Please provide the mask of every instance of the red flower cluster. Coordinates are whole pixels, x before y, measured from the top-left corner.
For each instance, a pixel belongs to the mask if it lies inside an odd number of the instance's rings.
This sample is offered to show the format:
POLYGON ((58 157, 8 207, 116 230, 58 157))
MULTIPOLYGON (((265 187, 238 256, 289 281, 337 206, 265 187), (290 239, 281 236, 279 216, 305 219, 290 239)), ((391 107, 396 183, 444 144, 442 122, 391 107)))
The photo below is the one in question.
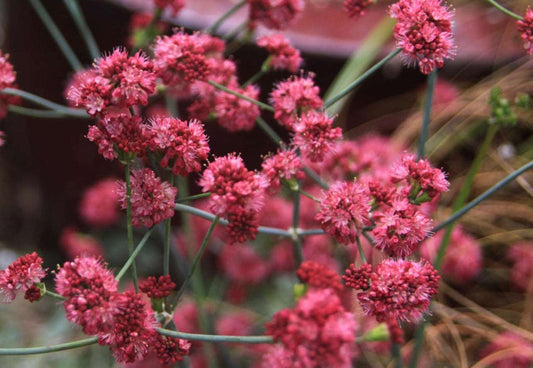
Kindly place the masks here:
POLYGON ((526 49, 528 54, 533 55, 533 10, 528 6, 526 13, 523 18, 523 20, 517 20, 518 29, 521 34, 520 37, 523 41, 524 48, 526 49))
POLYGON ((444 59, 452 59, 455 55, 455 49, 454 38, 451 28, 451 19, 453 15, 453 11, 449 10, 440 0, 400 0, 389 8, 390 16, 398 19, 394 29, 394 35, 396 39, 398 47, 402 49, 408 64, 418 64, 420 71, 424 74, 429 74, 435 67, 440 68, 444 65, 444 59))
POLYGON ((261 37, 256 41, 258 46, 266 49, 270 55, 268 65, 275 69, 285 69, 293 73, 297 71, 303 61, 300 54, 300 51, 296 49, 290 44, 289 40, 285 38, 283 34, 274 34, 261 37))
POLYGON ((103 227, 112 225, 116 223, 120 215, 119 208, 119 197, 117 191, 119 186, 117 180, 112 178, 107 178, 99 181, 84 191, 79 207, 79 214, 86 224, 96 227, 103 227))
POLYGON ((90 235, 83 234, 70 227, 67 227, 62 231, 59 242, 60 245, 67 255, 68 259, 73 259, 79 256, 100 256, 104 254, 104 249, 97 239, 90 235))
MULTIPOLYGON (((18 88, 15 82, 16 76, 13 66, 8 60, 10 54, 3 54, 0 49, 0 91, 6 88, 18 88)), ((20 97, 0 93, 0 120, 6 116, 8 107, 10 105, 19 104, 21 100, 20 97)), ((1 142, 0 146, 4 144, 1 142)))
POLYGON ((157 299, 161 299, 165 298, 170 295, 171 291, 175 289, 176 285, 171 279, 169 275, 161 276, 157 278, 153 276, 148 277, 147 279, 139 283, 139 288, 143 293, 147 294, 150 298, 157 299))
POLYGON ((329 288, 338 292, 343 289, 340 276, 334 271, 322 264, 312 261, 304 261, 297 270, 297 276, 301 282, 318 289, 325 289, 329 288))
MULTIPOLYGON (((148 228, 165 220, 174 216, 174 203, 177 192, 177 188, 171 186, 168 182, 162 181, 155 174, 151 169, 145 168, 144 169, 134 170, 131 173, 131 198, 132 222, 134 226, 139 227, 144 226, 148 228)), ((120 182, 120 186, 118 191, 123 210, 127 208, 127 203, 126 182, 120 182)))
MULTIPOLYGON (((260 116, 260 111, 258 106, 235 95, 222 91, 218 91, 214 96, 214 112, 219 124, 224 128, 231 132, 242 131, 249 131, 253 129, 255 125, 255 120, 260 116)), ((229 83, 228 88, 233 91, 252 99, 257 100, 259 96, 259 88, 254 85, 249 85, 243 88, 239 87, 238 82, 234 81, 229 83)))
POLYGON ((350 18, 357 19, 365 14, 368 7, 375 2, 372 0, 344 0, 343 6, 345 11, 347 12, 350 18))
MULTIPOLYGON (((43 259, 36 254, 36 251, 19 258, 10 265, 9 265, 7 269, 0 271, 0 303, 11 303, 15 298, 19 291, 23 291, 27 293, 34 294, 35 290, 32 288, 35 283, 39 283, 46 275, 45 271, 42 267, 43 259)), ((30 300, 36 300, 32 297, 30 300)))
POLYGON ((312 162, 322 161, 326 155, 334 149, 334 142, 342 137, 342 130, 338 127, 333 128, 333 119, 328 117, 326 113, 320 112, 313 110, 309 110, 301 115, 296 121, 293 127, 295 133, 293 139, 294 145, 299 148, 303 155, 312 162))
POLYGON ((250 7, 250 12, 249 17, 252 22, 258 22, 267 27, 273 29, 284 29, 290 26, 300 14, 303 10, 305 4, 303 0, 248 0, 250 7))
POLYGON ((277 153, 274 155, 267 156, 262 163, 262 172, 269 182, 269 187, 273 192, 280 188, 282 178, 283 180, 297 179, 303 179, 304 174, 302 161, 294 149, 278 149, 277 153))

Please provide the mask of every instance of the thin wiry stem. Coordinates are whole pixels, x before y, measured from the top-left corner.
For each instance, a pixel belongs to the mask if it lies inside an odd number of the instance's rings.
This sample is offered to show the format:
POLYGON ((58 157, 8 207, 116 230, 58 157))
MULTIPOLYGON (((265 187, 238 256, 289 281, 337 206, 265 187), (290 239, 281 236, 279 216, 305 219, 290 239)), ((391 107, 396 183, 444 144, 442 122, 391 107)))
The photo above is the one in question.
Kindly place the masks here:
POLYGON ((163 335, 173 337, 190 340, 191 341, 218 342, 232 342, 253 344, 266 343, 272 343, 273 341, 272 336, 236 336, 216 335, 194 334, 175 331, 168 330, 160 328, 156 328, 156 331, 163 335))
POLYGON ((7 355, 28 355, 48 353, 66 350, 82 347, 94 344, 97 342, 98 338, 96 337, 90 337, 92 338, 54 345, 43 346, 39 347, 19 348, 0 348, 0 356, 7 355))
POLYGON ((509 16, 518 20, 523 20, 523 17, 509 10, 498 3, 494 0, 487 0, 487 1, 499 10, 505 14, 509 16))
POLYGON ((418 145, 417 155, 419 159, 423 159, 425 152, 425 144, 427 140, 429 131, 429 126, 431 118, 431 112, 435 87, 437 76, 437 69, 435 68, 429 75, 427 79, 426 95, 423 112, 423 116, 422 123, 418 145))
MULTIPOLYGON (((125 165, 126 192, 126 196, 127 208, 126 207, 127 214, 127 233, 128 245, 129 257, 131 257, 134 251, 133 246, 133 236, 132 219, 131 196, 130 168, 130 164, 129 163, 125 165)), ((137 276, 136 263, 134 259, 131 264, 132 276, 134 287, 137 293, 139 292, 137 276)))
POLYGON ((206 32, 210 34, 211 34, 215 33, 225 20, 226 20, 232 15, 245 5, 247 1, 245 0, 241 0, 240 2, 236 4, 231 8, 216 21, 212 26, 208 28, 206 32))
POLYGON ((79 5, 78 0, 63 0, 70 13, 88 48, 90 54, 93 59, 99 58, 101 54, 95 39, 84 17, 79 5))
POLYGON ((224 86, 213 81, 209 80, 208 83, 216 88, 233 95, 238 97, 249 102, 258 106, 262 109, 274 112, 274 108, 271 106, 262 102, 253 99, 242 94, 232 90, 224 86))
POLYGON ((136 258, 144 246, 151 235, 153 231, 154 228, 151 228, 151 229, 147 231, 135 249, 116 276, 115 278, 118 282, 119 281, 133 263, 136 258))
POLYGON ((24 99, 46 108, 53 110, 58 113, 62 113, 68 116, 76 117, 81 118, 87 118, 89 117, 85 111, 81 109, 73 109, 53 102, 28 92, 22 90, 11 88, 6 88, 0 91, 3 94, 19 96, 24 99))
POLYGON ((22 107, 23 106, 10 105, 8 108, 9 111, 20 115, 32 117, 36 118, 51 119, 71 118, 82 119, 90 119, 90 115, 86 114, 84 110, 71 109, 72 113, 67 113, 63 111, 51 110, 44 110, 22 107))

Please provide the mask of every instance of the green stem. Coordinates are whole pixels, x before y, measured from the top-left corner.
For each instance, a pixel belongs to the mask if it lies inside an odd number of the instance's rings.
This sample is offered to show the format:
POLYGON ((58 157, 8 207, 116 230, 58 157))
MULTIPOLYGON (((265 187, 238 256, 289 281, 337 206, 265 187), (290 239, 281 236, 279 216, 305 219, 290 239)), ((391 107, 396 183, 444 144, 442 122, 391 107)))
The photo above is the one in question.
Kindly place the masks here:
POLYGON ((414 345, 412 354, 409 363, 409 368, 416 368, 418 363, 418 361, 423 343, 424 333, 425 328, 426 324, 426 320, 424 320, 418 324, 415 330, 414 337, 414 345))
POLYGON ((78 71, 84 69, 81 63, 71 48, 55 23, 46 10, 42 4, 40 0, 29 0, 32 6, 43 23, 58 46, 59 47, 71 66, 74 70, 78 71))
POLYGON ((17 89, 11 88, 6 88, 0 91, 3 94, 19 96, 24 99, 46 108, 59 112, 63 113, 68 116, 88 118, 87 114, 84 110, 80 109, 74 109, 66 107, 48 100, 41 97, 25 91, 17 89))
POLYGON ((330 99, 324 103, 323 108, 324 110, 337 102, 347 95, 360 84, 371 75, 378 70, 385 64, 396 56, 401 52, 401 49, 395 49, 385 57, 377 63, 375 64, 358 78, 338 94, 330 99))
POLYGON ((424 107, 423 112, 423 117, 419 140, 418 145, 418 149, 417 153, 418 159, 422 159, 424 157, 425 149, 425 144, 427 140, 429 132, 429 125, 431 118, 431 110, 432 106, 435 87, 437 76, 437 69, 435 68, 429 75, 427 79, 426 95, 424 107))
POLYGON ((303 169, 307 176, 317 183, 320 187, 327 190, 328 188, 329 190, 329 185, 321 178, 320 177, 315 171, 308 167, 304 167, 304 169, 303 169))
POLYGON ((98 338, 96 337, 90 337, 92 338, 65 343, 55 345, 43 346, 39 347, 21 348, 0 348, 0 355, 27 355, 48 353, 66 350, 77 348, 94 344, 97 342, 98 338))
POLYGON ((360 255, 361 259, 363 263, 367 263, 367 260, 364 253, 360 239, 358 235, 356 237, 356 241, 357 245, 360 255))
POLYGON ((64 297, 56 293, 52 292, 48 290, 46 290, 44 295, 49 295, 49 296, 54 298, 58 300, 64 301, 65 299, 64 297))
POLYGON ((307 236, 320 235, 324 235, 324 231, 321 229, 310 229, 308 230, 298 230, 298 236, 303 237, 307 236))
POLYGON ((242 88, 244 88, 251 84, 255 83, 256 82, 268 72, 268 69, 264 70, 262 67, 261 69, 246 81, 242 86, 242 88))
MULTIPOLYGON (((130 165, 128 162, 125 166, 126 191, 127 211, 127 233, 128 243, 129 257, 131 257, 134 251, 133 246, 133 235, 132 220, 131 197, 131 193, 130 170, 130 165)), ((133 260, 131 264, 133 283, 134 283, 134 287, 137 293, 139 292, 136 265, 135 260, 133 260)))
POLYGON ((314 196, 304 190, 300 188, 299 191, 301 194, 316 202, 320 202, 320 200, 314 196))
POLYGON ((80 110, 72 109, 72 113, 68 113, 61 111, 42 110, 13 105, 8 106, 9 111, 20 115, 32 117, 37 118, 52 119, 67 118, 90 119, 90 117, 84 110, 80 110))
POLYGON ((167 336, 190 340, 191 341, 218 342, 248 343, 248 344, 271 343, 273 342, 273 338, 270 336, 236 336, 216 335, 194 334, 175 331, 168 330, 156 327, 156 331, 161 334, 167 336))
POLYGON ((154 228, 151 228, 151 229, 147 231, 133 252, 117 274, 115 278, 118 282, 119 281, 133 263, 137 256, 140 252, 144 246, 151 235, 154 228))
POLYGON ((257 124, 261 130, 265 133, 266 133, 269 138, 277 145, 281 145, 283 141, 281 137, 276 133, 264 119, 259 116, 256 120, 257 124))
MULTIPOLYGON (((297 269, 303 261, 302 244, 302 240, 297 234, 299 226, 300 212, 300 195, 299 190, 293 190, 293 228, 295 232, 295 235, 292 240, 293 248, 293 254, 296 265, 297 269)), ((301 183, 298 183, 298 189, 301 185, 301 183)))
POLYGON ((177 305, 181 297, 187 288, 194 273, 199 262, 203 255, 213 231, 220 220, 218 214, 213 220, 202 242, 201 246, 194 259, 192 263, 189 271, 172 305, 177 305))
POLYGON ((101 54, 96 42, 84 17, 77 0, 63 0, 70 13, 72 17, 88 48, 90 54, 93 59, 99 58, 101 54))
POLYGON ((258 106, 262 109, 274 112, 274 108, 271 106, 262 102, 255 100, 244 95, 240 93, 234 91, 226 87, 211 80, 210 79, 207 83, 218 89, 226 92, 258 106))
POLYGON ((209 197, 212 194, 209 192, 204 192, 206 193, 202 193, 195 195, 193 195, 177 199, 176 201, 179 202, 189 202, 193 200, 209 197))
POLYGON ((403 364, 401 353, 401 347, 399 344, 395 343, 393 343, 392 346, 392 353, 396 364, 396 368, 402 368, 403 364))
MULTIPOLYGON (((171 231, 172 217, 165 220, 165 237, 164 241, 163 260, 163 275, 169 275, 170 271, 170 249, 171 235, 171 231)), ((174 187, 174 176, 175 175, 171 174, 170 181, 170 185, 174 187)))
POLYGON ((493 0, 487 0, 487 1, 499 10, 505 14, 509 16, 518 20, 523 20, 523 17, 507 9, 495 1, 493 0))
POLYGON ((216 21, 212 26, 208 28, 206 32, 210 34, 212 34, 216 32, 223 22, 245 5, 247 1, 245 0, 241 0, 240 2, 236 4, 231 8, 216 21))

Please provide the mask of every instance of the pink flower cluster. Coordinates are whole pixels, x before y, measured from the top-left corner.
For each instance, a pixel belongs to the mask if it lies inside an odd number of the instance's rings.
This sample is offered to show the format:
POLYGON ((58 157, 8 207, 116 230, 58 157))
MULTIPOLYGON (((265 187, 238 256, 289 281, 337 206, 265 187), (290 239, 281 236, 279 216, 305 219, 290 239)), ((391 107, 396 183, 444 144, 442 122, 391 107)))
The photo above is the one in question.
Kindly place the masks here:
POLYGON ((299 280, 311 287, 319 289, 331 289, 337 292, 342 290, 341 278, 337 273, 326 266, 320 263, 313 261, 303 261, 296 273, 299 280))
MULTIPOLYGON (((13 66, 8 60, 9 58, 9 54, 3 54, 0 49, 0 91, 6 88, 18 88, 15 82, 16 76, 13 66)), ((20 97, 8 95, 0 93, 0 119, 4 118, 7 113, 8 106, 11 105, 20 103, 20 97)))
POLYGON ((533 344, 528 340, 521 336, 509 331, 505 331, 493 338, 489 345, 482 350, 481 356, 489 360, 490 367, 499 368, 529 368, 533 362, 533 344))
POLYGON ((352 348, 355 338, 356 321, 353 314, 345 311, 337 295, 332 289, 310 289, 298 302, 294 309, 284 309, 275 314, 272 321, 266 324, 267 334, 272 335, 275 341, 282 344, 270 349, 264 357, 260 366, 272 368, 318 368, 322 367, 343 368, 351 367, 352 348))
POLYGON ((533 285, 533 242, 527 241, 523 241, 514 244, 508 249, 507 256, 513 263, 510 278, 512 283, 520 290, 525 291, 529 290, 530 285, 533 285))
POLYGON ((520 37, 523 41, 524 48, 526 49, 528 54, 533 55, 533 10, 528 6, 525 14, 522 20, 517 20, 518 29, 520 33, 520 37))
POLYGON ((11 303, 20 291, 23 291, 29 294, 24 297, 32 301, 39 299, 34 297, 35 289, 34 284, 39 283, 46 276, 46 272, 42 267, 43 259, 36 254, 36 251, 19 258, 10 265, 9 265, 7 269, 0 271, 0 303, 11 303))
POLYGON ((269 181, 269 188, 271 191, 275 191, 281 187, 281 180, 303 179, 304 174, 302 161, 294 149, 278 149, 277 153, 266 157, 262 164, 262 172, 267 180, 269 181))
POLYGON ((273 34, 260 37, 257 41, 258 46, 266 49, 270 55, 268 65, 275 69, 285 69, 293 73, 295 73, 301 65, 303 60, 302 59, 299 50, 295 49, 283 35, 284 34, 273 34))
POLYGON ((248 239, 255 239, 258 226, 258 213, 263 204, 264 193, 268 184, 265 178, 261 175, 248 170, 245 166, 242 158, 233 154, 216 158, 204 171, 199 183, 204 192, 211 192, 210 207, 213 212, 226 217, 229 221, 228 232, 232 242, 242 242, 248 239))
POLYGON ((77 232, 74 228, 68 227, 62 231, 59 241, 59 244, 66 254, 69 259, 73 259, 79 256, 100 256, 104 254, 104 250, 102 246, 96 238, 90 235, 77 232))
POLYGON ((275 29, 284 29, 293 24, 298 15, 300 15, 303 10, 305 4, 303 0, 247 0, 250 7, 249 17, 251 22, 258 22, 268 28, 275 29))
POLYGON ((418 64, 420 71, 424 74, 428 74, 435 68, 441 68, 444 64, 444 59, 452 59, 455 55, 455 50, 454 37, 451 28, 451 19, 454 13, 439 0, 400 0, 389 8, 390 16, 397 19, 397 23, 394 28, 394 36, 397 42, 397 46, 401 48, 408 64, 418 64))
POLYGON ((135 291, 118 292, 118 283, 102 261, 94 257, 83 257, 65 263, 56 274, 56 291, 65 298, 64 305, 68 320, 80 325, 86 334, 97 335, 99 344, 108 345, 114 356, 118 362, 129 363, 141 360, 151 351, 157 354, 162 363, 168 363, 181 360, 183 356, 188 354, 190 343, 184 340, 161 337, 155 331, 155 321, 152 310, 140 293, 136 295, 135 291), (168 346, 180 348, 175 350, 168 350, 168 346))
POLYGON ((117 191, 119 187, 117 180, 112 178, 107 178, 99 181, 87 189, 84 192, 79 205, 79 213, 84 222, 91 226, 98 227, 103 227, 112 225, 116 223, 120 215, 119 208, 119 197, 117 191))
POLYGON ((161 299, 165 298, 169 296, 172 290, 176 289, 176 284, 171 280, 169 274, 164 276, 160 276, 157 278, 153 276, 148 277, 147 279, 139 283, 139 289, 151 298, 156 299, 161 299))
MULTIPOLYGON (((174 216, 174 206, 177 189, 165 181, 162 182, 151 169, 145 168, 144 169, 134 170, 131 173, 131 197, 132 222, 134 226, 139 227, 144 226, 148 228, 165 220, 174 216)), ((128 197, 125 182, 121 182, 118 191, 123 210, 127 208, 127 203, 128 197)))
POLYGON ((359 17, 364 16, 368 7, 375 2, 372 0, 344 0, 343 5, 344 9, 348 14, 350 18, 358 19, 359 17))

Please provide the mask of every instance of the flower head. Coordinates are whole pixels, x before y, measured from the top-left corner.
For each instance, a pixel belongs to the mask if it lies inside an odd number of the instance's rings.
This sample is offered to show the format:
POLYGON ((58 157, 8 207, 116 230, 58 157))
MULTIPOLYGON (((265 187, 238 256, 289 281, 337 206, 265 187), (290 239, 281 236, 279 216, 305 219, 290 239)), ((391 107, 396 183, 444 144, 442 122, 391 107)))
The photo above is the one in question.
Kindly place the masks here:
MULTIPOLYGON (((214 110, 218 123, 224 128, 231 132, 240 131, 250 131, 255 125, 255 121, 260 114, 259 106, 234 95, 223 91, 218 91, 214 96, 214 110)), ((247 85, 244 89, 239 87, 237 82, 231 82, 227 87, 234 91, 252 99, 257 100, 259 95, 259 88, 254 85, 247 85)))
POLYGON ((119 197, 117 193, 118 185, 117 180, 112 178, 106 178, 99 181, 84 191, 79 206, 79 213, 84 222, 91 226, 100 227, 110 226, 116 223, 120 215, 119 208, 119 197))
POLYGON ((189 350, 191 347, 191 343, 187 340, 177 338, 173 337, 165 336, 159 334, 155 334, 155 336, 152 341, 151 351, 155 351, 160 363, 165 366, 176 363, 183 360, 183 357, 189 355, 189 350))
MULTIPOLYGON (((9 57, 9 54, 3 54, 0 49, 0 91, 6 88, 17 88, 15 81, 16 75, 12 64, 8 61, 9 57)), ((5 117, 7 113, 7 109, 9 105, 17 104, 21 101, 20 97, 0 93, 0 119, 5 117)))
POLYGON ((275 69, 285 69, 293 73, 295 73, 301 65, 303 60, 302 59, 299 50, 295 49, 283 35, 284 34, 276 34, 268 35, 260 37, 257 41, 258 46, 266 49, 270 55, 269 66, 275 69))
POLYGON ((72 228, 68 227, 62 231, 59 242, 61 246, 66 253, 69 259, 74 259, 79 256, 100 256, 104 254, 104 249, 97 239, 90 235, 80 233, 72 228))
POLYGON ((110 80, 99 75, 95 69, 78 71, 72 78, 66 90, 66 97, 70 104, 75 107, 84 107, 89 115, 95 116, 104 112, 107 107, 111 105, 111 92, 113 87, 110 80))
POLYGON ((27 292, 35 283, 39 283, 46 276, 46 272, 42 267, 43 259, 34 252, 21 257, 20 257, 5 269, 0 272, 0 303, 11 303, 15 298, 18 292, 21 291, 27 292))
POLYGON ((250 7, 250 20, 253 22, 258 22, 271 29, 285 29, 291 25, 299 14, 303 11, 304 5, 304 0, 248 0, 250 7))
POLYGON ((294 126, 294 135, 293 139, 294 145, 300 149, 305 158, 313 162, 321 161, 334 147, 334 142, 342 137, 342 130, 338 127, 333 128, 333 118, 329 118, 326 113, 311 110, 304 113, 296 122, 294 126))
POLYGON ((392 5, 389 10, 391 17, 396 18, 397 22, 394 29, 394 35, 396 39, 398 47, 402 49, 408 63, 416 63, 423 74, 429 74, 435 67, 440 68, 444 65, 444 59, 452 59, 455 55, 455 49, 454 38, 451 28, 451 19, 454 13, 447 6, 443 5, 440 0, 400 0, 392 5))
POLYGON ((336 272, 324 265, 313 261, 304 261, 297 270, 297 276, 301 282, 315 288, 324 289, 329 288, 338 292, 342 289, 341 278, 336 272))
MULTIPOLYGON (((131 173, 131 198, 132 220, 133 225, 137 227, 144 226, 148 228, 165 220, 174 216, 174 203, 177 192, 177 188, 173 187, 167 182, 160 180, 151 169, 145 168, 144 169, 134 170, 131 173)), ((120 187, 118 191, 121 199, 123 209, 127 208, 126 182, 120 182, 120 187)))
POLYGON ((533 243, 528 241, 523 241, 514 244, 508 249, 507 256, 513 263, 510 278, 512 283, 520 290, 527 291, 533 277, 533 243))
POLYGON ((522 20, 517 20, 518 30, 521 33, 520 38, 522 39, 524 47, 527 51, 528 54, 533 55, 533 10, 528 6, 525 14, 522 20))
POLYGON ((495 368, 526 368, 530 367, 533 360, 533 344, 526 339, 512 332, 506 331, 501 333, 493 339, 488 346, 484 348, 481 354, 483 357, 487 357, 493 354, 501 355, 500 359, 490 360, 491 366, 495 368))
POLYGON ((160 276, 157 278, 153 276, 148 277, 147 279, 139 283, 139 288, 142 292, 146 294, 151 298, 156 299, 160 299, 165 298, 170 295, 171 291, 176 288, 176 284, 171 280, 169 274, 164 276, 160 276))
POLYGON ((365 14, 368 7, 375 2, 372 0, 344 0, 343 5, 344 9, 348 14, 350 18, 357 19, 365 14))
POLYGON ((303 164, 295 149, 278 149, 277 153, 269 156, 265 158, 262 164, 262 172, 269 182, 269 186, 273 190, 279 189, 281 179, 288 180, 293 178, 298 179, 303 179, 303 164))

